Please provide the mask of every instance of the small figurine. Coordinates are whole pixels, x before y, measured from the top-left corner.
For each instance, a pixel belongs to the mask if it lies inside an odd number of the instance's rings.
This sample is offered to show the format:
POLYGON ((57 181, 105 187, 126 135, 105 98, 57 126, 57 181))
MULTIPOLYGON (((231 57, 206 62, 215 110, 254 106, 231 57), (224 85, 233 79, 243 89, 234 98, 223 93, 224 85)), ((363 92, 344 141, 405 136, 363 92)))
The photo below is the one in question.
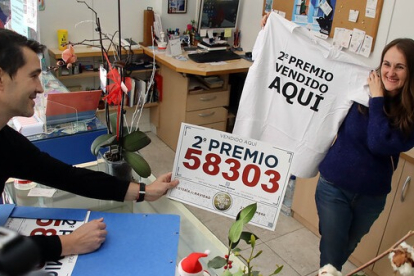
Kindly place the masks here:
POLYGON ((211 276, 207 271, 203 270, 203 268, 200 262, 199 263, 199 258, 206 257, 207 257, 210 252, 206 249, 205 253, 199 253, 195 252, 188 255, 186 258, 182 259, 178 265, 177 270, 176 276, 211 276))
POLYGON ((72 67, 72 64, 76 62, 77 58, 76 54, 75 56, 75 51, 73 46, 70 44, 68 44, 68 48, 63 51, 62 54, 62 59, 64 63, 65 64, 57 64, 60 66, 66 65, 66 66, 68 69, 72 67))

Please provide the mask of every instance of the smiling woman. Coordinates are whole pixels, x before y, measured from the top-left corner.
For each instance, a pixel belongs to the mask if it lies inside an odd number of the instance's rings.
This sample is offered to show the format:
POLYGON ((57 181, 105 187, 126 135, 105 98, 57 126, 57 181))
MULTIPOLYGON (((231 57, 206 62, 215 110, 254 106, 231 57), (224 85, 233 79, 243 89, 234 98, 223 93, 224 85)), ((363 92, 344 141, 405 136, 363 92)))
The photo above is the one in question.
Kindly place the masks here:
POLYGON ((414 39, 396 39, 388 44, 383 50, 379 68, 371 72, 367 80, 371 96, 368 107, 354 103, 341 126, 335 142, 319 166, 320 176, 317 186, 315 196, 319 219, 319 230, 321 235, 320 246, 321 255, 320 266, 331 264, 339 271, 364 235, 369 232, 370 228, 384 209, 387 195, 391 189, 391 179, 398 162, 400 153, 410 150, 414 145, 414 39))

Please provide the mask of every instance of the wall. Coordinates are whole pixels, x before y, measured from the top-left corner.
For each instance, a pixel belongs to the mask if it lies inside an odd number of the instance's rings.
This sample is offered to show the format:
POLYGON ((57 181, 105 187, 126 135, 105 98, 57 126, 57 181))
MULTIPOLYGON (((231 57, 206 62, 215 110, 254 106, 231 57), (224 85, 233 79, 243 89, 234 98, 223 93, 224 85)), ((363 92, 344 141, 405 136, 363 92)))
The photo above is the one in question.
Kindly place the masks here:
MULTIPOLYGON (((88 9, 86 5, 81 3, 77 3, 76 0, 48 0, 44 11, 39 11, 40 37, 41 42, 51 48, 57 48, 57 38, 56 31, 59 29, 68 29, 69 40, 73 42, 79 42, 85 39, 97 39, 98 35, 94 30, 96 26, 95 20, 95 16, 92 11, 88 9)), ((195 13, 196 0, 189 0, 186 14, 167 14, 167 0, 121 0, 121 27, 122 37, 131 38, 139 43, 143 38, 143 11, 148 7, 152 7, 155 12, 161 15, 164 29, 169 28, 177 28, 184 29, 191 20, 194 19, 195 13)), ((85 0, 86 3, 97 12, 102 28, 103 32, 113 35, 118 28, 118 1, 114 0, 85 0)))
MULTIPOLYGON (((414 25, 414 17, 412 17, 412 12, 414 9, 414 1, 410 0, 385 0, 382 11, 375 47, 369 58, 357 56, 359 59, 371 67, 376 67, 378 65, 383 47, 389 42, 398 37, 409 37, 414 39, 414 28, 410 27, 414 25)), ((260 6, 257 0, 242 0, 243 2, 241 13, 240 28, 242 32, 242 46, 246 52, 252 50, 257 33, 260 29, 260 23, 263 1, 260 1, 260 6)), ((282 0, 273 0, 276 1, 284 1, 282 0)))
MULTIPOLYGON (((74 41, 80 41, 87 38, 97 38, 93 30, 95 26, 93 23, 84 23, 75 28, 76 24, 85 20, 93 20, 95 15, 82 4, 78 3, 74 0, 48 0, 46 4, 46 10, 39 12, 41 42, 51 47, 57 47, 56 30, 60 28, 65 28, 69 30, 69 40, 74 41)), ((199 0, 188 0, 187 14, 167 14, 167 0, 121 0, 122 37, 131 37, 137 41, 142 41, 143 33, 143 10, 149 6, 153 7, 154 11, 161 15, 164 29, 179 27, 182 31, 192 19, 197 19, 199 0)), ((373 52, 369 58, 357 56, 364 62, 373 67, 377 66, 382 49, 388 42, 397 37, 409 37, 414 38, 414 28, 408 28, 414 24, 414 20, 410 12, 414 10, 414 0, 385 0, 383 7, 375 47, 373 52)), ((239 28, 241 32, 241 45, 245 51, 251 51, 260 28, 260 22, 263 5, 263 0, 241 0, 239 23, 239 28)), ((117 28, 117 0, 87 0, 86 2, 97 11, 104 31, 112 34, 117 28)))

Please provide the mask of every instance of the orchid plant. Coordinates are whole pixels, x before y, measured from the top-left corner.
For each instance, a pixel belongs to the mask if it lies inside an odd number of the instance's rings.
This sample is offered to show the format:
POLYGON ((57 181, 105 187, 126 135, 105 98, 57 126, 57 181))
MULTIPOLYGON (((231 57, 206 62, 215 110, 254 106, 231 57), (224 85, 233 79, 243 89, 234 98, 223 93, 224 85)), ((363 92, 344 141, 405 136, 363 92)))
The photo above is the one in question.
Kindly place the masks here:
MULTIPOLYGON (((228 236, 229 242, 227 255, 221 256, 217 256, 208 262, 208 267, 216 269, 224 268, 224 270, 221 276, 256 276, 261 275, 259 271, 255 271, 252 262, 253 260, 262 254, 262 250, 255 252, 256 241, 258 238, 255 234, 243 231, 244 226, 253 218, 257 208, 257 202, 242 209, 238 214, 235 221, 230 228, 228 236), (246 263, 245 267, 241 268, 235 273, 231 272, 233 262, 231 258, 233 255, 242 259, 246 263), (248 244, 252 246, 248 257, 243 256, 241 253, 241 249, 237 247, 240 240, 244 240, 248 244)), ((268 276, 277 275, 283 268, 283 266, 276 265, 276 270, 268 276)))

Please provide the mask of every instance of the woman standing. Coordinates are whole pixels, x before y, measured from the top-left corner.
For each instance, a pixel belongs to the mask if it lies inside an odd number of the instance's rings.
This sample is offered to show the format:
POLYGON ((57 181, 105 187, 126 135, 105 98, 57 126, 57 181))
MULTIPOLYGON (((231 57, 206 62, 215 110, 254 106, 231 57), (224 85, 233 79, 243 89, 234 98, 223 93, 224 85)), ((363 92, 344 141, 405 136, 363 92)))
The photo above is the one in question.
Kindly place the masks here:
POLYGON ((321 235, 320 248, 320 267, 331 263, 339 272, 361 239, 369 230, 384 208, 387 194, 390 192, 392 175, 397 165, 400 153, 410 150, 414 145, 414 39, 397 39, 386 45, 382 53, 380 66, 376 71, 372 71, 368 79, 368 83, 371 95, 368 108, 359 105, 354 103, 338 132, 337 139, 319 166, 320 178, 317 185, 315 198, 319 217, 319 230, 321 235))

